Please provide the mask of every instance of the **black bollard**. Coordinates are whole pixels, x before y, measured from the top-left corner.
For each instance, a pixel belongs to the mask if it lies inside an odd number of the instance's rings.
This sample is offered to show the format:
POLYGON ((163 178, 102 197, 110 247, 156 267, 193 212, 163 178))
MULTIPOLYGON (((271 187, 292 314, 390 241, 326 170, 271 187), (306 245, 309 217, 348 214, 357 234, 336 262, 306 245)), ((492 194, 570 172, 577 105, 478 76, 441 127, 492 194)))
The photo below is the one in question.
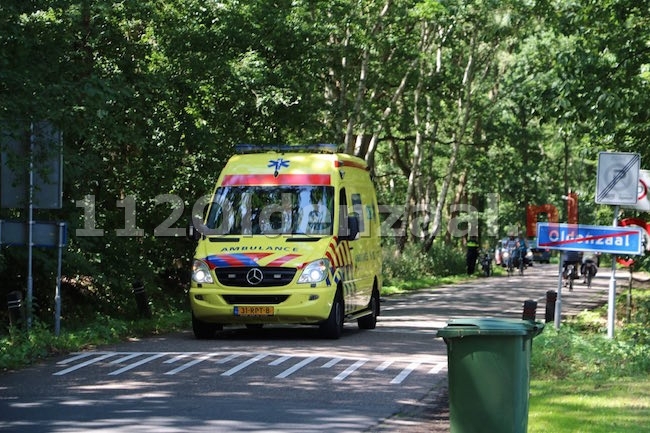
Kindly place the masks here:
POLYGON ((7 301, 9 313, 10 326, 22 326, 25 322, 25 314, 22 301, 22 292, 17 290, 8 293, 7 297, 7 301))
POLYGON ((149 304, 143 283, 140 281, 135 281, 132 285, 133 293, 136 301, 139 317, 151 318, 151 312, 149 304))
POLYGON ((535 321, 536 317, 537 302, 533 300, 526 300, 523 305, 523 310, 522 319, 525 320, 535 321))
POLYGON ((546 292, 546 300, 545 319, 545 323, 554 322, 555 316, 555 306, 557 298, 557 292, 553 291, 554 290, 550 290, 546 292))

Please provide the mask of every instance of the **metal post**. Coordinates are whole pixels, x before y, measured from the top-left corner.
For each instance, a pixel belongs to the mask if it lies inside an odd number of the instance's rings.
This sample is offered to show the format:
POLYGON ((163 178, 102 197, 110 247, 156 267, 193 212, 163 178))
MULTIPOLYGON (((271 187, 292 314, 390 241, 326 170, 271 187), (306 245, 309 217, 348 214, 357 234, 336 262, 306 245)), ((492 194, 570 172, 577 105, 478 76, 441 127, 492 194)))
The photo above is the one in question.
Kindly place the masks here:
POLYGON ((632 298, 632 287, 633 273, 633 269, 634 265, 630 264, 628 269, 629 269, 628 289, 627 296, 626 309, 627 323, 631 323, 632 298))
MULTIPOLYGON (((611 272, 609 288, 608 305, 608 319, 607 336, 610 340, 614 338, 616 311, 616 254, 612 254, 611 258, 612 258, 611 272)), ((618 224, 619 205, 614 205, 614 214, 613 225, 615 228, 618 224)))
POLYGON ((65 223, 61 222, 59 223, 58 248, 58 257, 57 274, 55 294, 55 336, 59 337, 60 331, 61 303, 61 279, 62 257, 62 252, 64 244, 64 235, 65 223))
POLYGON ((557 297, 557 293, 551 289, 546 292, 546 298, 545 319, 545 323, 553 322, 554 320, 555 314, 554 314, 557 297))
POLYGON ((523 305, 523 309, 522 320, 527 320, 534 321, 536 320, 536 316, 537 302, 533 300, 526 300, 523 305))
POLYGON ((33 158, 35 135, 34 137, 34 127, 33 123, 30 123, 30 137, 29 160, 28 215, 28 265, 27 286, 26 309, 26 323, 28 332, 31 328, 32 318, 33 294, 33 275, 32 271, 33 265, 33 213, 34 205, 33 203, 34 179, 33 167, 34 163, 33 158))
POLYGON ((555 306, 555 322, 554 322, 556 330, 560 330, 561 316, 561 302, 563 280, 562 276, 563 266, 563 260, 562 255, 559 262, 558 281, 558 285, 557 296, 555 306))

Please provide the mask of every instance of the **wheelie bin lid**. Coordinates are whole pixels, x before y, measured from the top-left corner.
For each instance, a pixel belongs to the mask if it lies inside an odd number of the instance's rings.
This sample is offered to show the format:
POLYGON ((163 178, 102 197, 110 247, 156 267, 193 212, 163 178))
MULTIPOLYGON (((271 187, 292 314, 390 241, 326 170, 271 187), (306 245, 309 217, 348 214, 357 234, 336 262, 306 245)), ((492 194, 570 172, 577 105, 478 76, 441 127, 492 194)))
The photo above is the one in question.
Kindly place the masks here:
POLYGON ((529 320, 509 319, 493 318, 487 317, 485 318, 466 318, 450 319, 447 323, 447 327, 438 330, 437 336, 444 338, 461 338, 465 336, 474 336, 478 335, 493 336, 502 336, 506 335, 519 336, 524 336, 529 335, 533 337, 540 334, 544 328, 544 323, 529 320))

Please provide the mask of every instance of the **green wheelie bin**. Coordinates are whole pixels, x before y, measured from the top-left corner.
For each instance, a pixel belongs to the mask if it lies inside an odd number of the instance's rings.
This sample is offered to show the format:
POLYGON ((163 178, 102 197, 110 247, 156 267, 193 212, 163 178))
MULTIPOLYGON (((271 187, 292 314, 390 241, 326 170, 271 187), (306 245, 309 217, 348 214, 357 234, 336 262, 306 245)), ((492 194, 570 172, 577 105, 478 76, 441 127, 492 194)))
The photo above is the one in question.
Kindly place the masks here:
POLYGON ((464 318, 448 320, 446 327, 439 330, 437 336, 443 338, 447 346, 448 364, 448 382, 450 421, 450 433, 527 433, 530 377, 530 360, 533 338, 543 332, 544 324, 530 320, 486 318, 464 318))

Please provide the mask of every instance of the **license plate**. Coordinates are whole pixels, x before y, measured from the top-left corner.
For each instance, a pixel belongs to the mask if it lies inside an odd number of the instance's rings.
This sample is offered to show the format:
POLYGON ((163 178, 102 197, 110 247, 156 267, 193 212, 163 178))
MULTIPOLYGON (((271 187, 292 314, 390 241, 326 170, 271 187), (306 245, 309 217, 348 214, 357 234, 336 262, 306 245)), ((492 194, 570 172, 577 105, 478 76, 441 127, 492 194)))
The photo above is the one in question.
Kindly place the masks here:
POLYGON ((274 306, 235 306, 234 309, 234 316, 270 316, 274 315, 274 306))

